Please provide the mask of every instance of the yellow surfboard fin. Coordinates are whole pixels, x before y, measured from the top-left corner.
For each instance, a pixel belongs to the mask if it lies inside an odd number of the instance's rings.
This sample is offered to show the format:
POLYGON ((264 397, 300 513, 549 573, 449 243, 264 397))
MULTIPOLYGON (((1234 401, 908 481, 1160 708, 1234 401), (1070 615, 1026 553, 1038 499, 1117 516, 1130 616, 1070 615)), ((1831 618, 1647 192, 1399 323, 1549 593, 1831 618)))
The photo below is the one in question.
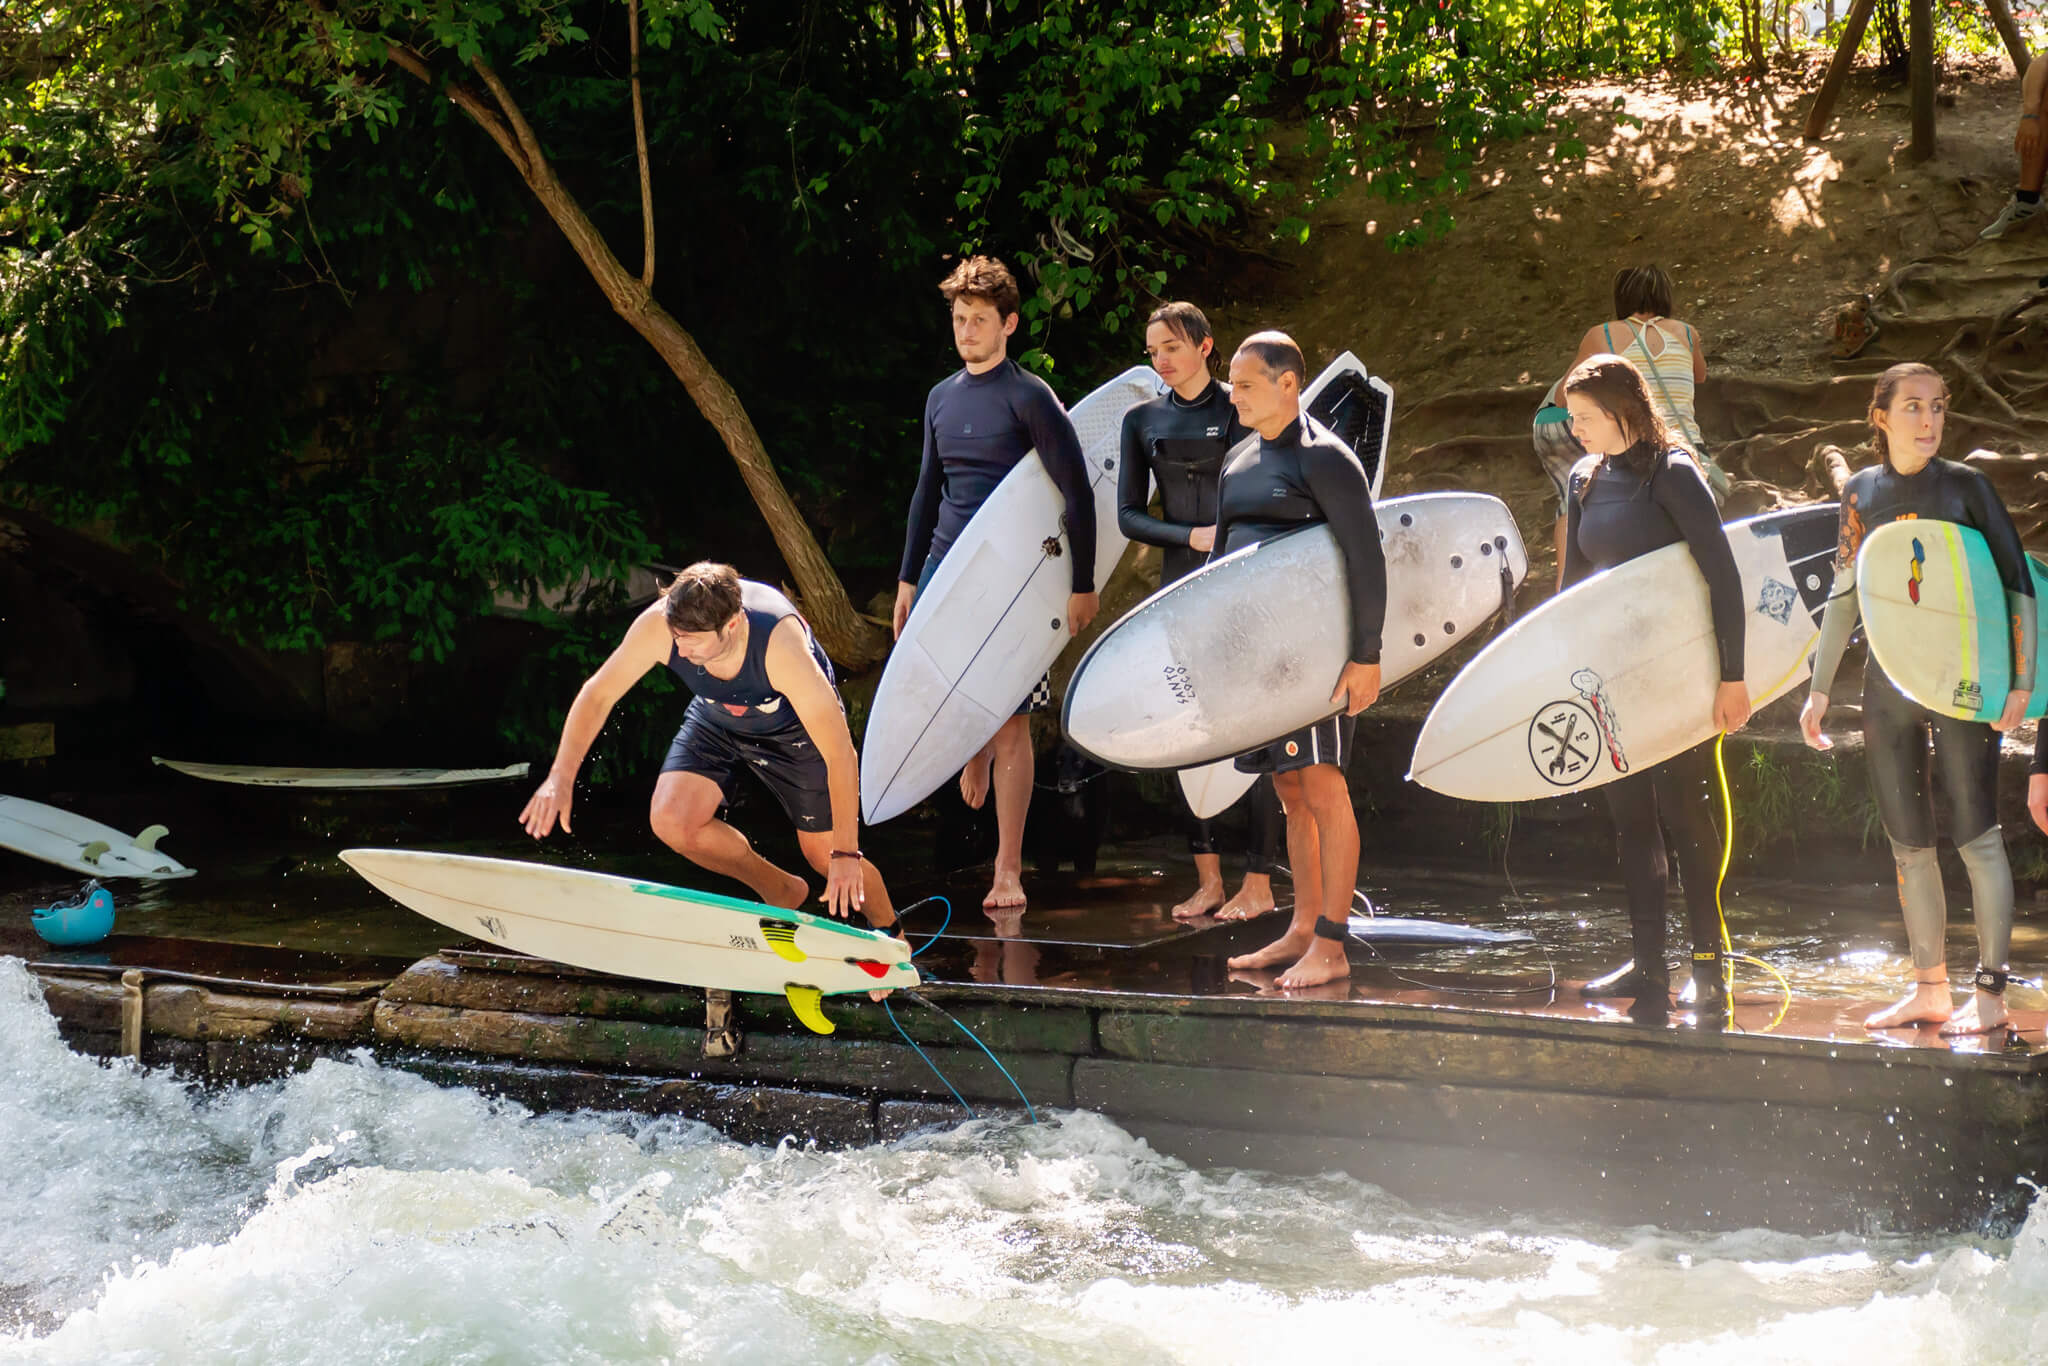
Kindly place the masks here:
POLYGON ((785 985, 785 995, 792 1010, 800 1022, 815 1033, 822 1035, 832 1035, 836 1028, 821 1010, 822 993, 817 988, 792 983, 785 985))
POLYGON ((794 944, 796 926, 784 921, 763 919, 760 923, 761 933, 773 951, 788 962, 799 963, 807 960, 808 955, 794 944))

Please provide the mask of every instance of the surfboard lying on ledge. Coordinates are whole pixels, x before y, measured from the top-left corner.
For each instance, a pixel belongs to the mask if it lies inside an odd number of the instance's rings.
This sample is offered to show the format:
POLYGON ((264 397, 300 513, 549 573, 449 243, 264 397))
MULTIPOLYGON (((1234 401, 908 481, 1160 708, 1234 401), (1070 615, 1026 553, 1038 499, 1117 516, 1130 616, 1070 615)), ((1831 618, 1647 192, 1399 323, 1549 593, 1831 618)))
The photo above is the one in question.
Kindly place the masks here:
MULTIPOLYGON (((1712 737, 1712 704, 1721 675, 1706 583, 1687 545, 1670 545, 1588 578, 1542 604, 1479 652, 1440 695, 1418 737, 1409 778, 1445 795, 1476 801, 1527 801, 1600 786, 1627 773, 1642 771, 1712 737)), ((1770 513, 1728 524, 1725 529, 1740 579, 1745 619, 1745 675, 1756 710, 1808 678, 1820 613, 1832 589, 1837 507, 1831 503, 1770 513)))
POLYGON ((377 790, 452 786, 519 779, 528 775, 529 764, 520 763, 497 769, 381 768, 346 768, 231 765, 172 760, 157 756, 151 762, 198 779, 238 785, 316 789, 377 790))
POLYGON ((458 932, 553 962, 647 981, 785 996, 800 1020, 819 1034, 834 1031, 818 1007, 821 996, 918 986, 920 979, 905 941, 822 916, 632 878, 520 861, 425 851, 351 848, 340 853, 344 862, 401 905, 458 932))
POLYGON ((85 876, 102 878, 123 877, 165 880, 192 876, 195 871, 155 847, 169 830, 156 824, 132 836, 96 821, 61 809, 12 796, 0 796, 0 846, 85 876))
MULTIPOLYGON (((1327 526, 1318 525, 1277 536, 1214 561, 1146 599, 1097 640, 1077 667, 1065 694, 1063 721, 1069 742, 1099 763, 1137 770, 1192 767, 1236 755, 1335 713, 1329 695, 1350 653, 1349 601, 1341 554, 1327 526)), ((1422 669, 1501 610, 1528 572, 1526 554, 1511 514, 1499 499, 1479 493, 1430 493, 1393 499, 1375 506, 1387 567, 1388 593, 1381 662, 1383 690, 1422 669)))
MULTIPOLYGON (((2011 684, 2012 643, 2003 583, 1985 538, 1975 529, 1946 521, 1918 519, 1888 523, 1868 533, 1858 554, 1857 595, 1869 651, 1902 694, 1937 714, 1986 723, 1999 719, 2011 684)), ((2027 559, 2034 585, 2038 640, 2048 631, 2048 567, 2031 555, 2027 559)), ((2037 719, 2048 713, 2048 683, 2037 667, 2036 680, 2025 715, 2037 719)))

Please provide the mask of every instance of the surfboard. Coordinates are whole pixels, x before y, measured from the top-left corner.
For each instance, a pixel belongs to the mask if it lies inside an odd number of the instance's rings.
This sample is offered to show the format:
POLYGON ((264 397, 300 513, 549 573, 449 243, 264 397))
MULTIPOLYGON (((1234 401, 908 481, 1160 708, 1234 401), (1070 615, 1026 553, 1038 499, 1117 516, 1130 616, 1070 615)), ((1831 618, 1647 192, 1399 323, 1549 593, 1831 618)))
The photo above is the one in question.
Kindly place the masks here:
MULTIPOLYGON (((1902 694, 1937 714, 1983 722, 1998 720, 2011 685, 2012 644, 2003 584, 1985 538, 1973 528, 1935 519, 1891 522, 1868 532, 1858 556, 1857 593, 1869 651, 1902 694)), ((2029 555, 2039 638, 2048 638, 2048 565, 2029 555)), ((2048 711, 2048 681, 2038 675, 2025 716, 2038 719, 2048 711)))
POLYGON ((335 768, 214 764, 166 759, 158 756, 151 762, 198 779, 237 785, 315 789, 373 790, 454 786, 525 778, 530 766, 523 762, 497 769, 384 768, 335 768))
MULTIPOLYGON (((1384 478, 1394 391, 1385 379, 1370 375, 1354 354, 1347 351, 1335 359, 1304 392, 1304 404, 1312 415, 1347 443, 1367 470, 1373 497, 1377 500, 1384 478)), ((1185 800, 1197 819, 1211 819, 1229 809, 1249 791, 1259 776, 1238 771, 1232 758, 1180 771, 1177 776, 1185 800)), ((1226 453, 1225 466, 1258 438, 1250 436, 1226 453)))
MULTIPOLYGON (((1069 682, 1062 719, 1070 742, 1099 763, 1130 769, 1186 768, 1233 756, 1331 715, 1330 693, 1350 652, 1349 602, 1340 550, 1326 525, 1280 535, 1217 560, 1147 598, 1094 643, 1069 682)), ((1383 691, 1422 669, 1501 610, 1527 573, 1527 557, 1507 506, 1487 494, 1457 492, 1411 495, 1375 505, 1388 570, 1388 599, 1381 660, 1383 691)))
POLYGON ((426 851, 357 848, 343 851, 340 858, 377 888, 409 909, 458 932, 549 961, 648 981, 785 996, 801 1021, 820 1034, 834 1031, 817 1006, 821 996, 916 986, 920 980, 904 941, 822 916, 638 879, 528 862, 426 851))
POLYGON ((1534 936, 1522 931, 1497 931, 1455 922, 1443 922, 1382 915, 1351 915, 1348 920, 1348 932, 1352 938, 1376 944, 1439 947, 1535 943, 1534 936))
POLYGON ((155 847, 169 830, 156 824, 132 836, 96 821, 58 808, 12 796, 0 796, 0 846, 85 876, 102 878, 125 877, 165 880, 192 876, 195 871, 155 847))
MULTIPOLYGON (((1535 609, 1477 654, 1441 694, 1419 734, 1408 777, 1431 790, 1474 801, 1528 801, 1596 787, 1630 772, 1641 771, 1712 737, 1712 700, 1721 675, 1706 584, 1687 546, 1670 545, 1578 583, 1535 609)), ((1746 604, 1745 672, 1753 708, 1760 708, 1808 678, 1819 616, 1832 587, 1837 505, 1823 504, 1736 521, 1726 528, 1746 604)))
MULTIPOLYGON (((1009 472, 964 529, 915 603, 876 688, 861 746, 862 817, 871 824, 886 821, 924 799, 963 767, 1023 702, 1071 638, 1065 617, 1071 582, 1063 497, 1039 460, 1027 457, 1009 472)), ((1116 474, 1122 419, 1131 407, 1163 391, 1155 371, 1133 367, 1085 397, 1070 412, 1089 469, 1096 510, 1095 579, 1105 583, 1128 544, 1117 524, 1116 474)))

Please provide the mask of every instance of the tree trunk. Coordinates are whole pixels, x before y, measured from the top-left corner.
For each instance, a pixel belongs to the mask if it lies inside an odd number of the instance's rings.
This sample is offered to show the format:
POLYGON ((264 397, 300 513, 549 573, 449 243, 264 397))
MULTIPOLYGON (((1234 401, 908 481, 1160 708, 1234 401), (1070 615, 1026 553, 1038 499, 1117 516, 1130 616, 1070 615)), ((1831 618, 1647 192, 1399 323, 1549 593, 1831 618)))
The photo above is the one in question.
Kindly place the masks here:
MULTIPOLYGON (((494 140, 564 235, 616 311, 659 353, 726 445, 792 573, 804 614, 829 656, 852 669, 861 669, 885 656, 889 645, 884 631, 855 612, 843 585, 789 495, 741 401, 682 325, 656 302, 649 286, 626 269, 576 200, 561 182, 510 92, 489 65, 477 59, 470 65, 489 90, 487 95, 457 81, 443 84, 440 91, 494 140)), ((437 82, 420 51, 391 42, 392 61, 430 86, 437 82)))

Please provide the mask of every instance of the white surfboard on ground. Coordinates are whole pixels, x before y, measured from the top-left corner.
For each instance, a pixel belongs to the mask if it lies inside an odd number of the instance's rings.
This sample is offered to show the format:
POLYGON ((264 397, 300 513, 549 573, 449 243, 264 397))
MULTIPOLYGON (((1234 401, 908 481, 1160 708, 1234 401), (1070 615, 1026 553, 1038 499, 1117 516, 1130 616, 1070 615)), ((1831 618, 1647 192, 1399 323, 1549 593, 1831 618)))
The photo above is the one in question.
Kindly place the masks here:
MULTIPOLYGON (((1445 795, 1478 801, 1528 801, 1583 790, 1650 767, 1712 737, 1712 702, 1721 677, 1707 586, 1687 545, 1670 545, 1585 580, 1541 605, 1479 653, 1442 693, 1420 732, 1409 777, 1445 795)), ((1832 587, 1837 505, 1825 504, 1736 521, 1725 528, 1743 587, 1746 675, 1753 707, 1760 708, 1808 678, 1818 618, 1832 587)))
POLYGON ((103 878, 177 879, 191 876, 195 871, 155 847, 169 831, 155 824, 133 836, 74 813, 17 797, 0 796, 0 846, 84 876, 103 878))
MULTIPOLYGON (((1348 351, 1338 356, 1303 392, 1303 407, 1350 446, 1367 470, 1372 495, 1377 501, 1384 478, 1392 415, 1393 390, 1384 379, 1370 375, 1355 355, 1348 351)), ((1239 771, 1231 758, 1180 771, 1177 776, 1184 798, 1197 819, 1210 820, 1231 807, 1249 791, 1259 776, 1239 771)), ((1240 442, 1225 457, 1224 466, 1258 439, 1255 435, 1240 442)))
MULTIPOLYGON (((1903 695, 1938 714, 1987 723, 1999 719, 2011 684, 2012 647, 2004 584, 1985 538, 1975 529, 1937 519, 1917 519, 1883 524, 1868 534, 1858 554, 1857 595, 1869 652, 1903 695)), ((2048 622, 2048 571, 2036 557, 2027 556, 2035 593, 2037 635, 2048 622)), ((2025 715, 2037 719, 2048 713, 2048 681, 2041 678, 2037 678, 2025 715)))
MULTIPOLYGON (((1065 611, 1072 586, 1063 497, 1037 457, 1028 455, 1003 479, 961 533, 917 601, 887 662, 872 703, 861 747, 862 816, 870 824, 885 821, 923 800, 959 771, 1016 711, 1071 638, 1065 611)), ((1117 524, 1116 470, 1122 419, 1131 407, 1163 392, 1156 373, 1147 367, 1133 367, 1090 394, 1070 410, 1093 486, 1096 518, 1095 575, 1098 586, 1107 580, 1128 544, 1117 524)))
MULTIPOLYGON (((1236 755, 1335 713, 1329 696, 1350 654, 1350 610, 1341 552, 1326 525, 1276 537, 1219 559, 1148 598, 1095 642, 1068 685, 1063 718, 1069 741, 1099 763, 1139 770, 1192 767, 1236 755)), ((1388 593, 1381 661, 1383 690, 1419 671, 1500 612, 1528 572, 1526 554, 1512 516, 1501 500, 1478 493, 1431 493, 1393 499, 1375 506, 1387 564, 1388 593)))
POLYGON ((820 996, 916 986, 920 980, 904 941, 822 916, 642 880, 536 863, 425 851, 351 848, 340 855, 347 864, 400 904, 455 931, 552 962, 649 981, 786 996, 801 1021, 819 1033, 833 1032, 817 1007, 820 996))
POLYGON ((376 790, 454 786, 525 778, 530 768, 526 762, 495 769, 391 768, 340 768, 212 764, 153 757, 153 763, 199 779, 237 785, 315 789, 376 790))

